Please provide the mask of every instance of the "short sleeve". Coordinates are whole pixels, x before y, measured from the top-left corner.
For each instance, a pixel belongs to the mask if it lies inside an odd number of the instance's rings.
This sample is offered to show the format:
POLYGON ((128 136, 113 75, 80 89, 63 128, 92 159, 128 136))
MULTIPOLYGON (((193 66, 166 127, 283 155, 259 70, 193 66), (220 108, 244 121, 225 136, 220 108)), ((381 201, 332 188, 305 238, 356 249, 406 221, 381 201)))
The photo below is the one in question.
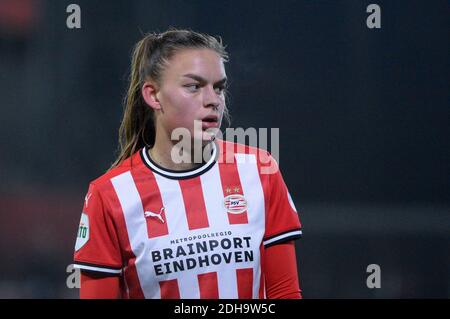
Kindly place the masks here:
POLYGON ((274 173, 269 175, 269 201, 268 208, 266 212, 266 228, 263 242, 265 247, 293 240, 301 237, 302 233, 301 224, 296 208, 284 181, 278 166, 273 158, 272 159, 277 168, 274 173))
POLYGON ((119 242, 115 225, 108 211, 105 207, 101 194, 92 182, 86 195, 77 235, 74 256, 74 267, 86 271, 97 272, 112 275, 120 275, 122 271, 122 261, 119 242))

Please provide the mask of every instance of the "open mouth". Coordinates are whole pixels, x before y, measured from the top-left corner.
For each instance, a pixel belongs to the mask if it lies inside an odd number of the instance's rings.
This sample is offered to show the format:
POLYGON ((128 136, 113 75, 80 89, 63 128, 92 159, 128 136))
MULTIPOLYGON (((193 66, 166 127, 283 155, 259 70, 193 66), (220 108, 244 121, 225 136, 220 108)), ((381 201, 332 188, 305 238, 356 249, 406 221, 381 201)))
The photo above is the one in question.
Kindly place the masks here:
POLYGON ((219 121, 218 120, 217 116, 209 116, 205 117, 203 120, 202 118, 202 122, 214 123, 219 121))
POLYGON ((202 119, 202 129, 205 130, 211 128, 218 128, 219 124, 218 118, 217 116, 211 115, 212 116, 208 116, 202 119))

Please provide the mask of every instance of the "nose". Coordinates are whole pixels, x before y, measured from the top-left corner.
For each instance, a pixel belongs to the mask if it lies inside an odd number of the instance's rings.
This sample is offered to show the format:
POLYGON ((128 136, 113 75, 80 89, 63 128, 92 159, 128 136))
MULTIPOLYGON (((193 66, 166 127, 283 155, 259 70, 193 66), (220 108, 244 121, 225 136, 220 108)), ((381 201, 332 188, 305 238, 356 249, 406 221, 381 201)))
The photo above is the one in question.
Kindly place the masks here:
POLYGON ((219 95, 217 94, 212 86, 206 86, 205 88, 204 101, 204 106, 208 108, 218 109, 219 105, 220 107, 221 100, 219 95))

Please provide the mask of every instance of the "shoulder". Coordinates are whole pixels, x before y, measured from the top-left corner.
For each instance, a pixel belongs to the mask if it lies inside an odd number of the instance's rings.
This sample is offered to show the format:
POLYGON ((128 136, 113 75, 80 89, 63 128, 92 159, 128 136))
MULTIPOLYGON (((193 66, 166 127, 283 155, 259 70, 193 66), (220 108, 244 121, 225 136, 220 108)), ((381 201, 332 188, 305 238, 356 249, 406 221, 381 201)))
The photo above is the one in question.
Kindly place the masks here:
POLYGON ((247 163, 252 164, 252 163, 257 165, 261 174, 272 174, 278 172, 278 164, 274 157, 266 150, 257 147, 249 146, 244 144, 238 143, 222 140, 217 140, 220 148, 220 157, 219 161, 225 163, 224 164, 237 162, 238 163, 247 163))
POLYGON ((237 143, 218 139, 217 141, 219 145, 221 154, 231 156, 243 156, 248 155, 256 157, 259 161, 263 161, 267 159, 273 159, 271 155, 268 151, 261 148, 246 145, 241 143, 237 143))

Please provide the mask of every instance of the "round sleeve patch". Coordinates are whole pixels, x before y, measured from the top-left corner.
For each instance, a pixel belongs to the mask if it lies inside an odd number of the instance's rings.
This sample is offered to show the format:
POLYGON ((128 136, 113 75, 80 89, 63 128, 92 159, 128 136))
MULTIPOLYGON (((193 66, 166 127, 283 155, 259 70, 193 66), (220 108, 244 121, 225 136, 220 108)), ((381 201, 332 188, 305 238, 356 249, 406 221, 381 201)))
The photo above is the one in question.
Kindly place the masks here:
POLYGON ((89 218, 87 214, 83 212, 81 216, 81 218, 78 230, 77 238, 75 246, 75 251, 77 251, 83 247, 87 242, 89 239, 89 218))

